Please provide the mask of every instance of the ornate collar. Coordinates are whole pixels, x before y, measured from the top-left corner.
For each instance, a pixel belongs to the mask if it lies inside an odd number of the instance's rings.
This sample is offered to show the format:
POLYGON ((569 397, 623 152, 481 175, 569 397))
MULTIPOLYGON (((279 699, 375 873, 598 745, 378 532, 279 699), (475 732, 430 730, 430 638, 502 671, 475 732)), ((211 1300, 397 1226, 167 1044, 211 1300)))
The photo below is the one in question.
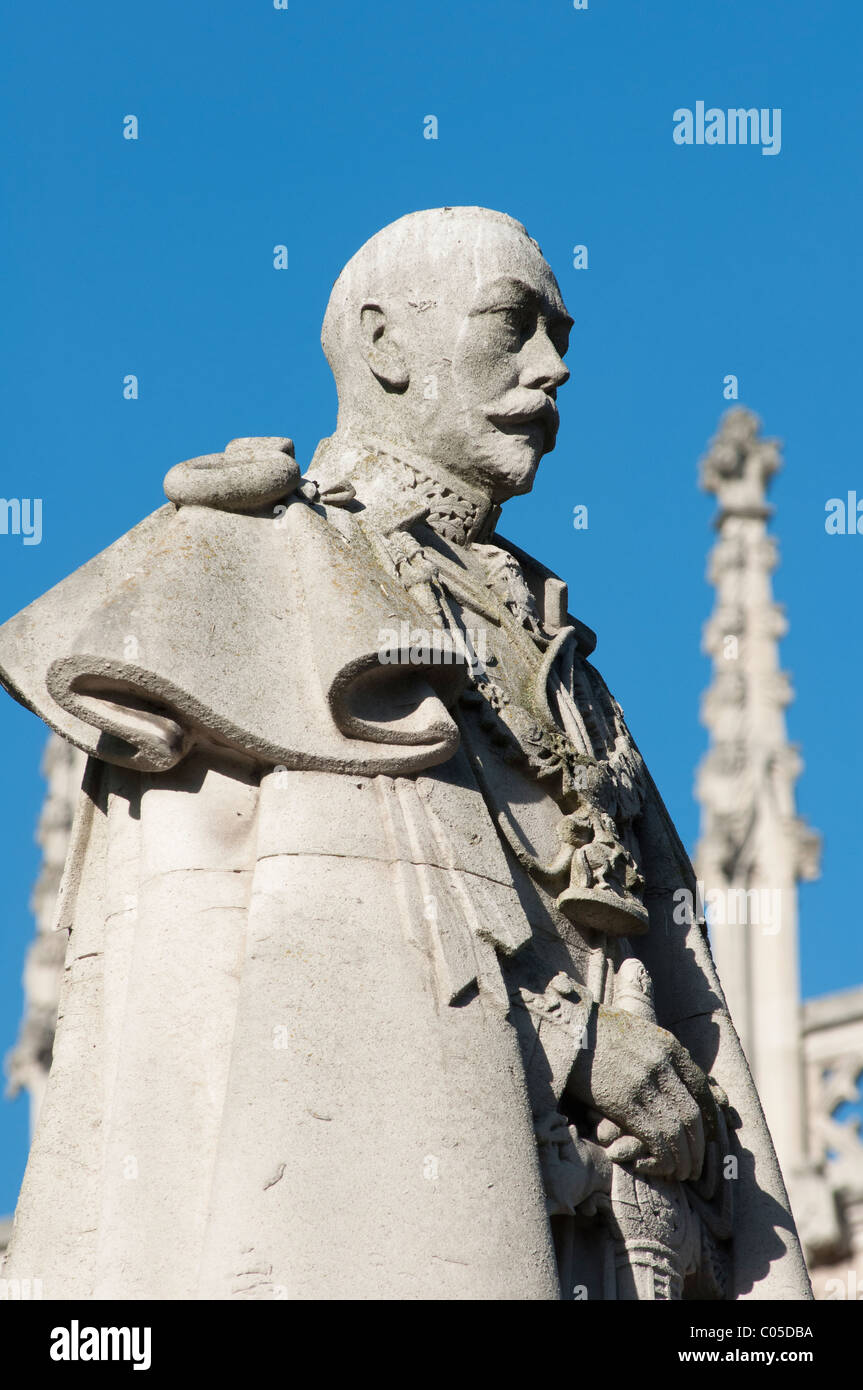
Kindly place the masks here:
POLYGON ((397 453, 375 439, 353 444, 335 435, 320 442, 309 471, 312 475, 319 470, 330 482, 343 480, 352 483, 360 502, 369 509, 395 515, 414 503, 417 516, 425 512, 424 523, 450 544, 465 546, 475 541, 486 541, 493 531, 500 514, 500 507, 490 501, 486 495, 462 478, 448 473, 425 458, 401 449, 397 453))

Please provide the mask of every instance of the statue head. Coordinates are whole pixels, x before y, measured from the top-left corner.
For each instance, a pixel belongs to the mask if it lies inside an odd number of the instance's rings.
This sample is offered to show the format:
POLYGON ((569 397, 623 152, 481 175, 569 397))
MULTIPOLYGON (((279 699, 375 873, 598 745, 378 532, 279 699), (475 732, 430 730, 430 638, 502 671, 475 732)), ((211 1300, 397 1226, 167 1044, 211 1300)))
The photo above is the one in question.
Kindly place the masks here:
POLYGON ((336 381, 339 399, 338 436, 359 444, 372 441, 425 458, 452 475, 465 478, 496 502, 530 490, 541 456, 553 449, 558 425, 556 391, 570 375, 562 362, 571 323, 555 278, 539 248, 521 224, 503 213, 472 207, 435 209, 408 214, 380 231, 361 247, 336 280, 324 319, 322 343, 336 381))

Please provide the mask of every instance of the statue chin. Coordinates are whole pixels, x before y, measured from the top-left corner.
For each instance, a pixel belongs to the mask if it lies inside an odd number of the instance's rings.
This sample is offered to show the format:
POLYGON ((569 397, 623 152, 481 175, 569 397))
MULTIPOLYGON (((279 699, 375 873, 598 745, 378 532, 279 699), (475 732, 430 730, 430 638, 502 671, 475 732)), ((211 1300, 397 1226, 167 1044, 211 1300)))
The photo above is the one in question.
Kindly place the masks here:
POLYGON ((514 496, 523 495, 532 490, 543 451, 524 445, 518 450, 510 449, 502 452, 494 461, 494 466, 488 470, 491 500, 499 504, 514 496))
POLYGON ((425 457, 439 469, 462 480, 487 495, 490 501, 499 504, 514 496, 529 492, 533 485, 541 458, 547 452, 545 432, 533 428, 517 433, 495 429, 493 434, 462 434, 446 441, 446 447, 429 454, 427 441, 420 441, 413 446, 417 454, 425 457))
MULTIPOLYGON (((514 496, 531 491, 542 456, 554 449, 555 435, 538 422, 491 426, 486 419, 479 425, 474 417, 460 420, 456 427, 435 437, 426 433, 414 438, 413 431, 406 447, 419 458, 424 458, 442 472, 458 478, 487 495, 490 501, 499 504, 514 496)), ((379 428, 371 432, 378 437, 387 437, 379 428)))

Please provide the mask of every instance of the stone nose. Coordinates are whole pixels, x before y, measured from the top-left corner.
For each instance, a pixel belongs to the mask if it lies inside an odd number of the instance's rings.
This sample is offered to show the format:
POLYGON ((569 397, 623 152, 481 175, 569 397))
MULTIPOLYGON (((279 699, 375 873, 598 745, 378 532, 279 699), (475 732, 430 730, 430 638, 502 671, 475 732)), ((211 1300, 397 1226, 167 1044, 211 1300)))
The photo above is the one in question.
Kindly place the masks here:
POLYGON ((521 376, 521 385, 544 390, 554 399, 558 387, 564 384, 570 378, 570 373, 557 350, 545 331, 541 327, 530 341, 525 350, 525 363, 521 376))

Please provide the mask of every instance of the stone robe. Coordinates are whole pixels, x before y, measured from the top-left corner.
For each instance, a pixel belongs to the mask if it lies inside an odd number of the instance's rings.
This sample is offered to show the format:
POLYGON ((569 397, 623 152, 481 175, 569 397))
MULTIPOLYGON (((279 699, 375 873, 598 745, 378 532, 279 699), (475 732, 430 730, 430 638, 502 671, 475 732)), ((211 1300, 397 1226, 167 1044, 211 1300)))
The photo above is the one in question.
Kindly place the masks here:
POLYGON ((694 885, 688 861, 615 704, 588 660, 594 635, 567 614, 564 584, 498 536, 444 487, 390 462, 377 483, 331 502, 310 484, 276 506, 167 505, 0 630, 2 683, 60 733, 90 753, 57 913, 69 942, 53 1067, 19 1202, 5 1276, 42 1279, 45 1298, 282 1298, 537 1299, 671 1297, 806 1298, 809 1288, 776 1160, 699 923, 675 921, 674 892, 694 885), (589 1117, 564 1098, 569 1069, 587 1034, 590 1000, 626 1006, 635 980, 636 1006, 675 1034, 729 1096, 724 1144, 738 1164, 730 1203, 719 1181, 699 1197, 696 1184, 639 1184, 616 1164, 611 1190, 589 1117), (573 770, 583 769, 596 824, 581 844, 573 770), (643 1256, 661 1207, 675 1254, 643 1256), (648 1203, 647 1227, 622 1228, 621 1213, 648 1203), (618 903, 606 932, 601 898, 618 903), (488 648, 473 661, 470 633, 488 648))

